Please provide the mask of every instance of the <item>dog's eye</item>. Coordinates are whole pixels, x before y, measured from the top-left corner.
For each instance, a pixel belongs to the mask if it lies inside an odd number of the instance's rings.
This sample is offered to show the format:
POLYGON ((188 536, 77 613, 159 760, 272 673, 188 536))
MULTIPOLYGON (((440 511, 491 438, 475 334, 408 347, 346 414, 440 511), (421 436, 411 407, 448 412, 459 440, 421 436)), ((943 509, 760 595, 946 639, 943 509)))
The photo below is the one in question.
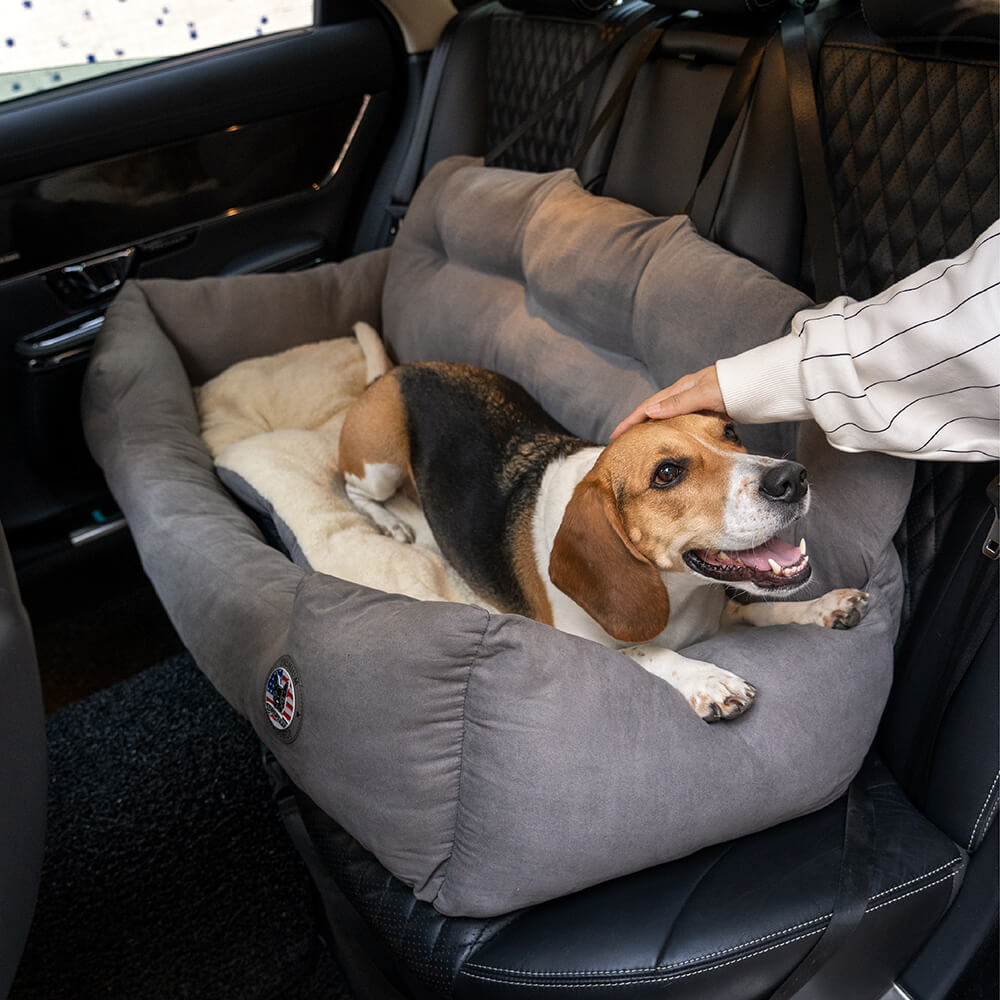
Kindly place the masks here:
POLYGON ((733 424, 727 424, 724 429, 724 435, 725 439, 735 444, 740 444, 741 442, 733 424))
POLYGON ((683 475, 685 471, 685 466, 675 461, 664 461, 659 464, 655 471, 650 485, 654 488, 662 489, 674 485, 683 475))

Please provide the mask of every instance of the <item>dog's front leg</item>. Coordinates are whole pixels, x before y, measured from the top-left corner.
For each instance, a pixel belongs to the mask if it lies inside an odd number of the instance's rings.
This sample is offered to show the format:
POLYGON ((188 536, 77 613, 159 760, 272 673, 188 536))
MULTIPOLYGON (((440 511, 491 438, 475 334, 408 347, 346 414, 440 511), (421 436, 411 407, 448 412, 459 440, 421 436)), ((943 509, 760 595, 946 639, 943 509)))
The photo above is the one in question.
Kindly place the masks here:
POLYGON ((681 692, 696 713, 707 722, 734 718, 745 712, 752 704, 756 691, 752 685, 733 673, 708 662, 688 658, 673 650, 647 643, 643 643, 620 650, 649 672, 666 681, 681 692))
POLYGON ((869 596, 866 592, 853 589, 837 589, 811 601, 770 603, 764 602, 742 605, 729 600, 726 611, 726 618, 732 622, 742 622, 755 626, 764 626, 786 624, 815 624, 826 628, 843 629, 853 628, 864 618, 868 610, 869 596))

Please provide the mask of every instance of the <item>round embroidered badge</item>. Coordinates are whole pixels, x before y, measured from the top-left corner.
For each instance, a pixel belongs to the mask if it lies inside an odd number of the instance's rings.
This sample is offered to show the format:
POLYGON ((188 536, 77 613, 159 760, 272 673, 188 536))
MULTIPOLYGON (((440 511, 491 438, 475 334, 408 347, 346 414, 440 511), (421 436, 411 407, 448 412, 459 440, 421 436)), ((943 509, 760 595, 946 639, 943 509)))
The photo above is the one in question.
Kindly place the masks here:
POLYGON ((290 736, 289 730, 295 718, 296 710, 296 679, 294 675, 294 664, 289 656, 281 656, 269 675, 266 683, 264 699, 264 708, 271 725, 284 736, 290 736))

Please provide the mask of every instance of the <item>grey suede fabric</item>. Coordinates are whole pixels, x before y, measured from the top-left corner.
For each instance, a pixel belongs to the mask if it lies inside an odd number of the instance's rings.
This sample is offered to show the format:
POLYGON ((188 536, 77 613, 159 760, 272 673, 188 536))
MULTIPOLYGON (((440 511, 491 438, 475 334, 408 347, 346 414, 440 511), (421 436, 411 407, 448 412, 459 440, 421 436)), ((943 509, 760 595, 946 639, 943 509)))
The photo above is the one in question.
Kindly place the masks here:
MULTIPOLYGON (((684 218, 660 219, 582 191, 570 172, 539 176, 480 168, 470 160, 439 164, 420 188, 390 255, 375 254, 297 275, 128 285, 109 312, 87 379, 84 408, 88 439, 131 525, 146 567, 184 641, 223 696, 247 715, 297 783, 396 874, 445 914, 488 916, 553 897, 747 833, 822 806, 844 790, 872 739, 889 686, 902 579, 891 539, 908 497, 912 466, 896 459, 835 453, 813 425, 802 425, 796 454, 808 465, 816 499, 804 527, 815 569, 809 597, 835 586, 863 586, 873 595, 868 618, 850 633, 802 626, 739 630, 691 649, 753 681, 760 693, 749 714, 711 727, 697 718, 677 692, 616 652, 528 620, 462 605, 413 602, 303 570, 266 546, 220 485, 199 435, 189 387, 238 359, 345 332, 357 318, 379 325, 400 359, 441 358, 481 364, 511 374, 574 432, 599 441, 649 390, 693 368, 781 334, 805 297, 699 238, 684 218), (298 675, 295 737, 287 742, 268 724, 263 706, 264 680, 281 655, 291 655, 298 675)), ((792 446, 788 427, 760 434, 774 451, 792 446)))
POLYGON ((155 279, 142 282, 147 291, 147 306, 161 328, 171 331, 171 340, 193 385, 201 384, 237 362, 314 341, 350 335, 353 323, 360 320, 379 326, 381 292, 388 260, 388 250, 378 250, 314 271, 273 274, 248 275, 192 280, 155 279), (220 316, 225 316, 227 336, 221 336, 218 325, 220 316))

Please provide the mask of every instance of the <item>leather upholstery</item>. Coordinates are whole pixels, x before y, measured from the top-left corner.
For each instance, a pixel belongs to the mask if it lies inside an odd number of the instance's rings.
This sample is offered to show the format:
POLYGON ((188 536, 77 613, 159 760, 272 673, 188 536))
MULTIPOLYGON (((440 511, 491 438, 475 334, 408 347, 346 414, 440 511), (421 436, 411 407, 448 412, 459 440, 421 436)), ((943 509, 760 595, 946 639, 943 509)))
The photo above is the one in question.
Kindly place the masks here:
MULTIPOLYGON (((564 81, 580 70, 602 43, 600 27, 594 21, 585 23, 523 18, 500 14, 492 20, 487 53, 487 79, 486 150, 491 149, 504 139, 531 114, 542 99, 555 92, 564 81)), ((593 103, 593 80, 580 86, 549 115, 529 130, 498 159, 497 165, 542 172, 556 169, 569 163, 581 136, 581 122, 593 103)))
MULTIPOLYGON (((655 6, 675 11, 698 10, 705 13, 726 15, 732 17, 767 12, 786 5, 786 0, 690 0, 647 0, 655 6)), ((584 18, 589 18, 614 6, 614 0, 504 0, 508 8, 538 15, 584 18)))
POLYGON ((821 49, 819 80, 840 243, 844 291, 858 299, 867 298, 931 261, 961 253, 998 215, 998 81, 996 60, 970 59, 953 60, 911 56, 887 46, 867 30, 858 14, 833 30, 821 49))
POLYGON ((909 565, 925 569, 916 610, 897 644, 895 684, 880 730, 880 748, 915 803, 960 845, 971 852, 982 842, 996 809, 1000 755, 995 710, 1000 695, 996 665, 999 658, 996 622, 979 621, 978 603, 994 611, 999 567, 980 553, 993 516, 985 494, 985 483, 995 470, 988 466, 956 466, 940 463, 927 467, 920 487, 915 489, 906 524, 919 521, 927 526, 910 541, 909 565), (976 644, 975 657, 946 707, 950 657, 954 646, 961 648, 966 636, 976 644), (993 706, 992 722, 984 717, 983 706, 993 706), (939 510, 937 519, 924 521, 930 510, 939 510), (986 634, 976 636, 977 627, 986 634))
POLYGON ((1000 8, 995 0, 866 0, 864 7, 865 17, 872 30, 881 36, 895 41, 946 37, 953 41, 970 40, 987 42, 995 50, 1000 23, 1000 8))
POLYGON ((596 14, 612 6, 612 0, 507 0, 505 6, 512 10, 521 11, 539 16, 550 17, 577 18, 590 19, 596 14))
MULTIPOLYGON (((342 891, 420 983, 436 995, 474 998, 522 996, 526 986, 572 987, 574 995, 603 997, 612 986, 616 996, 711 997, 715 1000, 748 1000, 776 987, 804 955, 828 920, 835 891, 843 821, 843 802, 776 828, 507 916, 488 920, 444 918, 386 873, 368 853, 301 796, 306 823, 342 891)), ((846 988, 852 969, 872 976, 871 962, 882 962, 886 986, 915 939, 928 931, 961 879, 965 854, 908 805, 897 786, 886 775, 874 792, 879 857, 878 880, 856 945, 826 971, 838 990, 846 988), (885 946, 873 951, 866 945, 877 937, 885 946)))
MULTIPOLYGON (((637 205, 656 215, 683 213, 696 185, 702 157, 724 91, 748 37, 743 29, 731 33, 715 20, 707 25, 671 25, 636 81, 609 166, 603 193, 637 205)), ((700 232, 739 255, 747 257, 788 283, 797 283, 801 245, 802 211, 798 162, 786 88, 784 61, 780 45, 775 37, 766 50, 757 86, 745 118, 739 119, 714 168, 706 177, 691 214, 700 232), (712 210, 716 197, 720 202, 713 221, 712 210), (732 163, 729 182, 725 170, 732 163)))
POLYGON ((0 815, 0 996, 6 996, 12 982, 31 923, 39 883, 46 824, 47 792, 47 769, 45 735, 40 684, 30 626, 21 601, 6 540, 0 528, 0 690, 0 758, 3 762, 4 805, 0 815))
MULTIPOLYGON (((609 40, 608 27, 621 25, 644 11, 645 3, 629 2, 586 17, 553 16, 545 5, 524 4, 525 12, 510 9, 513 5, 488 4, 464 14, 451 42, 446 69, 428 137, 422 173, 444 158, 457 154, 484 155, 507 135, 609 40)), ((589 122, 597 102, 605 92, 610 65, 597 67, 553 113, 533 126, 501 156, 498 166, 546 172, 566 166, 582 137, 584 123, 589 122)), ((613 131, 609 129, 598 139, 587 161, 601 162, 613 131)))

